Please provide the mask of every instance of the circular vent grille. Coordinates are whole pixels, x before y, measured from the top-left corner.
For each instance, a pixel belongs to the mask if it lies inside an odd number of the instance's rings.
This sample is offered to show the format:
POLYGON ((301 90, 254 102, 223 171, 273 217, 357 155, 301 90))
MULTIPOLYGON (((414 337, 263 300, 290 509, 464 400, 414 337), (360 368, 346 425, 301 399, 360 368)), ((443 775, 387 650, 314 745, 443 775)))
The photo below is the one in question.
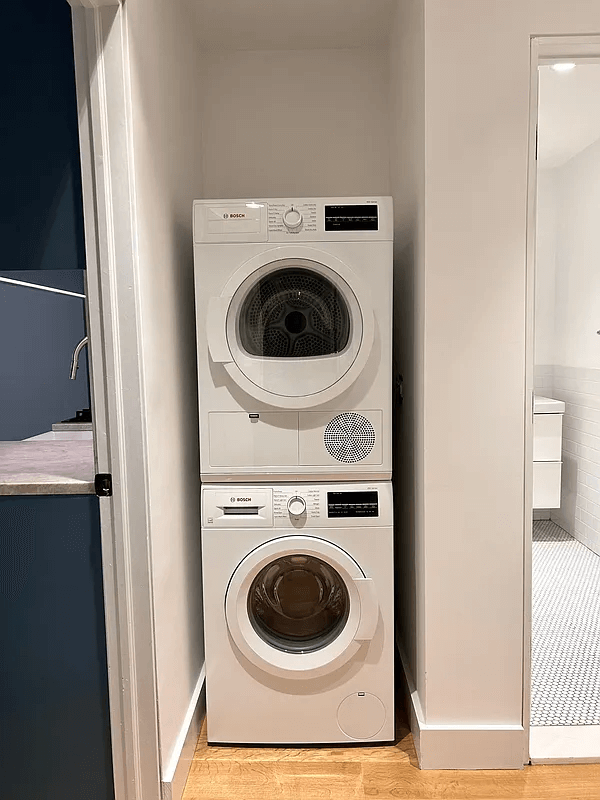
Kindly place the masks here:
POLYGON ((342 413, 333 418, 328 424, 324 433, 324 439, 325 447, 333 458, 347 463, 360 461, 370 455, 375 443, 375 431, 370 421, 362 415, 354 413, 342 413))

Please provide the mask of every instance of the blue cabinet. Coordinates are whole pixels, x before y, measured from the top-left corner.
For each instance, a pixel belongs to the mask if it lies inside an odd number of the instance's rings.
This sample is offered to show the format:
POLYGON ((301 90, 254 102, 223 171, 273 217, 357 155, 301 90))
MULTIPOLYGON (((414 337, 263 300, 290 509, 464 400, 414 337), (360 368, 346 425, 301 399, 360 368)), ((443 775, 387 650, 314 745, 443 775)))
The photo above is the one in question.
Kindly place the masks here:
POLYGON ((3 797, 25 800, 55 800, 62 797, 77 800, 111 800, 113 796, 100 538, 99 501, 96 496, 0 496, 0 756, 3 797))

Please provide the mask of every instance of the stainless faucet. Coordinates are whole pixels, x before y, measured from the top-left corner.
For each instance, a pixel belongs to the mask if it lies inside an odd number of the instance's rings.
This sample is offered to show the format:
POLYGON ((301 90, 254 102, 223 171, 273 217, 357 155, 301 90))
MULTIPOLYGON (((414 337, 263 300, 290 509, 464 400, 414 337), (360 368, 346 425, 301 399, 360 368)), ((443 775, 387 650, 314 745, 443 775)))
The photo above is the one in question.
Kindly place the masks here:
POLYGON ((77 345, 74 351, 72 358, 70 374, 70 379, 75 381, 77 372, 79 365, 79 355, 83 347, 88 344, 88 336, 85 336, 77 345))

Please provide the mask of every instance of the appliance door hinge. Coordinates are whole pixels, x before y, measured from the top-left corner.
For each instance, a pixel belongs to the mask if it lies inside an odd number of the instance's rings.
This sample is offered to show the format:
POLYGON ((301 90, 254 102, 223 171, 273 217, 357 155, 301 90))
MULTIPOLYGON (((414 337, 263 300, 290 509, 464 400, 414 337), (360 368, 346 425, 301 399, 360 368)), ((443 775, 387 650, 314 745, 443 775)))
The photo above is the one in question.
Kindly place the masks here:
POLYGON ((98 497, 108 497, 113 495, 112 487, 112 474, 96 474, 94 482, 95 492, 98 497))

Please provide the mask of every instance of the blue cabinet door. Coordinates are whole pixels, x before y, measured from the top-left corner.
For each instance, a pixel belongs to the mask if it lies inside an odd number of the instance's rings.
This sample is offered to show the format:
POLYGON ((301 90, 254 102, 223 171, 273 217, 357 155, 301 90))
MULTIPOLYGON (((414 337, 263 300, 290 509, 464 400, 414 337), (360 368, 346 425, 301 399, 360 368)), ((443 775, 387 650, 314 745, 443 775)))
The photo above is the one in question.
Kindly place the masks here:
POLYGON ((96 496, 64 496, 0 497, 0 762, 2 766, 3 797, 25 800, 55 800, 62 797, 77 800, 110 800, 113 796, 100 538, 99 501, 96 496))

